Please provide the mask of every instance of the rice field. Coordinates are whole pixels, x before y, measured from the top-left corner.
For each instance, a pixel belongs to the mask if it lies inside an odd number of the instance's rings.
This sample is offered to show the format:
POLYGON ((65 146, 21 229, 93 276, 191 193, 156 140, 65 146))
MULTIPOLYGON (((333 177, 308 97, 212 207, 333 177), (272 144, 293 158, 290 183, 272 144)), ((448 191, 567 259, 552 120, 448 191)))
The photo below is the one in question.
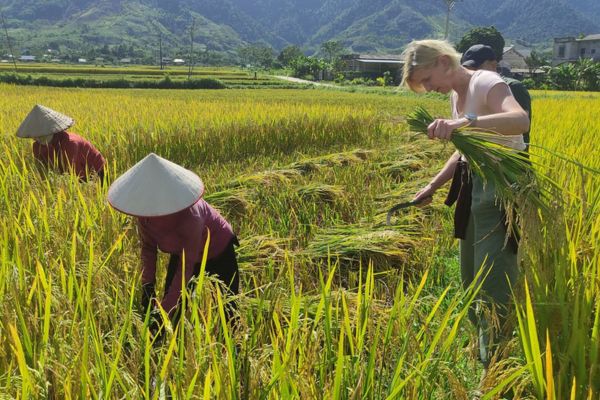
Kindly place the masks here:
MULTIPOLYGON (((535 168, 553 178, 562 190, 551 203, 554 216, 524 227, 522 286, 515 290, 519 322, 507 357, 494 366, 480 385, 481 368, 475 356, 475 331, 465 316, 477 289, 461 290, 457 245, 452 237, 452 211, 443 205, 443 192, 428 208, 403 210, 393 217, 393 226, 385 226, 386 211, 395 204, 407 200, 436 173, 454 148, 410 134, 403 118, 420 104, 434 115, 448 115, 448 101, 438 96, 355 93, 328 90, 192 91, 57 89, 0 85, 0 148, 0 399, 50 398, 181 399, 470 399, 478 385, 485 389, 484 399, 497 399, 510 387, 515 399, 597 399, 600 395, 600 144, 600 119, 592 112, 600 107, 600 94, 534 92, 533 153, 535 168), (201 279, 194 294, 186 293, 187 317, 177 326, 169 326, 165 342, 153 347, 140 305, 139 245, 134 221, 108 207, 105 188, 93 182, 82 184, 70 176, 39 172, 32 159, 31 142, 14 137, 18 125, 36 102, 76 118, 72 130, 91 140, 108 160, 110 181, 152 151, 198 173, 207 185, 206 199, 228 218, 242 243, 238 250, 241 274, 238 327, 224 325, 223 298, 212 280, 201 279)), ((160 257, 158 283, 164 280, 166 257, 160 257)))
MULTIPOLYGON (((37 63, 27 64, 17 64, 17 74, 22 77, 28 76, 34 79, 48 78, 58 82, 66 80, 91 80, 101 82, 112 82, 122 80, 134 83, 139 82, 157 82, 168 77, 171 81, 178 82, 187 81, 189 74, 189 67, 168 65, 162 70, 157 66, 143 66, 139 65, 123 66, 74 65, 37 63)), ((302 88, 303 85, 296 84, 274 78, 262 72, 255 73, 251 70, 233 67, 223 68, 195 66, 191 76, 192 80, 207 79, 217 79, 229 88, 237 89, 250 88, 302 88)), ((0 64, 0 75, 5 74, 11 75, 15 73, 13 63, 0 64)))

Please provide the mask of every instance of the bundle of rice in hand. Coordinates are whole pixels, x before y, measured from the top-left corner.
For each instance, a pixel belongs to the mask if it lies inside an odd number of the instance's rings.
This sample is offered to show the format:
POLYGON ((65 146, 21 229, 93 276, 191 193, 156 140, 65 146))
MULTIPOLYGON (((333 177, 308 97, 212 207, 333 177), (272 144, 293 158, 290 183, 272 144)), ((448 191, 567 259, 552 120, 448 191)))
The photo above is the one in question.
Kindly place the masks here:
MULTIPOLYGON (((559 187, 546 175, 535 174, 533 162, 522 153, 494 142, 498 140, 498 134, 491 132, 487 132, 473 128, 466 127, 453 131, 450 141, 469 163, 471 171, 480 177, 485 182, 489 182, 495 185, 499 197, 505 204, 506 210, 512 209, 515 203, 528 204, 543 211, 548 210, 547 201, 551 198, 550 191, 559 187)), ((435 120, 430 113, 422 107, 418 107, 415 111, 408 116, 406 120, 411 130, 416 133, 427 134, 429 125, 435 120)))

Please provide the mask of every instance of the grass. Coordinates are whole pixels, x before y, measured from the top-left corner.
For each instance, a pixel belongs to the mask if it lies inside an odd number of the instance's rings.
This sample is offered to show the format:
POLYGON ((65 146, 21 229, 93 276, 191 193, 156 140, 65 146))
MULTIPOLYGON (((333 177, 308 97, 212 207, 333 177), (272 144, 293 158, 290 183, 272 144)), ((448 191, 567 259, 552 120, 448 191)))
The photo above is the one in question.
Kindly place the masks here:
MULTIPOLYGON (((420 104, 439 116, 447 112, 447 100, 406 95, 337 92, 332 90, 190 91, 56 89, 2 85, 0 192, 0 398, 157 398, 161 387, 177 398, 390 398, 464 399, 477 386, 480 368, 470 348, 474 335, 465 315, 476 290, 461 291, 455 243, 451 238, 451 214, 438 195, 430 208, 401 210, 390 228, 384 226, 386 208, 409 198, 439 169, 452 150, 443 144, 413 137, 404 121, 390 122, 390 115, 403 117, 420 104), (195 293, 186 295, 189 311, 179 326, 169 326, 164 344, 152 347, 143 313, 139 309, 139 246, 134 221, 108 207, 105 189, 92 182, 83 184, 66 175, 41 174, 33 164, 30 142, 13 137, 19 124, 34 103, 44 104, 76 118, 73 130, 90 139, 108 159, 110 181, 151 151, 198 172, 207 185, 207 197, 231 222, 240 239, 241 293, 239 297, 239 326, 233 330, 224 325, 224 301, 212 279, 202 278, 195 293)), ((497 398, 504 387, 511 386, 521 398, 593 398, 598 395, 598 344, 600 183, 596 174, 534 148, 534 165, 565 188, 557 219, 524 228, 523 263, 528 291, 517 289, 520 326, 510 358, 487 377, 488 398, 497 398)), ((584 111, 598 106, 599 97, 564 97, 551 93, 534 93, 534 143, 574 158, 592 168, 600 168, 596 135, 598 121, 584 111)), ((163 281, 165 268, 159 268, 158 283, 163 281)))

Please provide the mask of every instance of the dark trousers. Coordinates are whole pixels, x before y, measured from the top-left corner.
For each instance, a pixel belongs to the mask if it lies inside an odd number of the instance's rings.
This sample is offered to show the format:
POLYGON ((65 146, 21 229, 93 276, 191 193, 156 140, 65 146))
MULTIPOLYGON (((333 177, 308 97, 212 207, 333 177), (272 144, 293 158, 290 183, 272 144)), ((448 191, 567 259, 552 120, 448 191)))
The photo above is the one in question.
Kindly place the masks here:
MULTIPOLYGON (((205 273, 210 276, 215 276, 226 285, 226 295, 230 296, 239 294, 239 274, 236 254, 234 246, 239 246, 238 238, 234 236, 223 252, 219 255, 211 259, 207 260, 205 267, 205 273)), ((170 286, 178 268, 181 268, 181 256, 172 253, 170 257, 164 288, 166 293, 170 286)), ((236 301, 228 301, 225 307, 225 312, 228 323, 232 321, 237 307, 236 301)), ((177 325, 181 312, 181 308, 179 305, 173 316, 173 323, 177 325)), ((193 277, 198 277, 201 270, 201 263, 196 263, 194 267, 193 277)), ((195 279, 187 284, 190 291, 194 291, 195 279)))
POLYGON ((517 283, 519 273, 517 252, 509 245, 505 246, 506 233, 504 212, 497 203, 495 186, 488 181, 485 185, 479 176, 473 176, 472 204, 465 237, 460 243, 461 278, 465 289, 469 287, 477 277, 481 286, 478 297, 469 311, 469 317, 478 329, 479 339, 480 361, 487 367, 497 349, 509 340, 512 329, 512 320, 511 315, 514 311, 511 288, 517 283), (494 311, 496 319, 489 314, 494 311))
POLYGON ((101 186, 105 186, 106 184, 107 176, 105 175, 104 168, 103 168, 96 172, 101 186))

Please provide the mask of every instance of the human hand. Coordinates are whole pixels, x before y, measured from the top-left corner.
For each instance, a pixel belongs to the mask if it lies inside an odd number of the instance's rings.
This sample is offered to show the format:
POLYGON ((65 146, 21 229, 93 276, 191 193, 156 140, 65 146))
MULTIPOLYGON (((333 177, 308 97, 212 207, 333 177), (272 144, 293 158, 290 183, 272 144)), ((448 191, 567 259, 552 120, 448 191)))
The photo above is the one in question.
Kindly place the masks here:
POLYGON ((151 336, 155 342, 160 342, 164 336, 165 330, 161 313, 157 308, 153 308, 150 312, 148 319, 148 330, 151 336))
POLYGON ((142 300, 141 298, 142 311, 145 312, 151 304, 155 298, 156 296, 155 289, 155 285, 152 281, 151 283, 147 283, 142 285, 142 300))
POLYGON ((468 124, 468 119, 465 123, 465 119, 435 119, 428 127, 428 137, 431 139, 437 138, 443 140, 450 140, 452 135, 453 131, 462 127, 468 124))
POLYGON ((418 204, 414 204, 418 207, 422 207, 427 205, 431 203, 432 201, 433 194, 435 193, 436 189, 434 188, 429 184, 423 188, 418 192, 417 193, 413 199, 413 201, 417 203, 418 204))

